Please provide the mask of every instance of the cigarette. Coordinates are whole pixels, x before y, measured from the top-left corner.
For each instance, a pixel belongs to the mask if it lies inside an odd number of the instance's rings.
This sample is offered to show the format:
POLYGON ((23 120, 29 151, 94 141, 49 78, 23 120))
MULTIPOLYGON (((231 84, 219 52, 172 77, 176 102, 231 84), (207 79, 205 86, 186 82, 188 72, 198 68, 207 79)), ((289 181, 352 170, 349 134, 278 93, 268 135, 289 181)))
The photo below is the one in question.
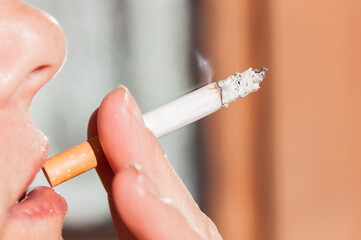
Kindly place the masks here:
MULTIPOLYGON (((218 110, 223 107, 228 107, 228 104, 239 98, 245 97, 250 93, 258 90, 268 68, 265 67, 260 70, 250 68, 242 73, 237 73, 224 80, 211 83, 192 92, 169 103, 143 115, 145 126, 150 129, 157 138, 159 138, 200 119, 218 110)), ((99 138, 95 137, 47 160, 43 168, 43 172, 52 188, 97 166, 97 158, 103 154, 99 138)))

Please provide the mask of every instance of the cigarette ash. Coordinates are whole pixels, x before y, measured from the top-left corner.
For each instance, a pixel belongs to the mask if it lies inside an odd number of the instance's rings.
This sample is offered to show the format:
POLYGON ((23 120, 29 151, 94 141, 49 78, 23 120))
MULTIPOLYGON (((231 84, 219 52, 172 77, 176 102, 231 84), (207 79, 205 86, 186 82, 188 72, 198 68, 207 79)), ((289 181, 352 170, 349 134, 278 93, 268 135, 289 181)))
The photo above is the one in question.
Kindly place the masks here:
POLYGON ((265 74, 269 67, 265 67, 260 70, 257 69, 253 70, 250 68, 242 73, 237 73, 229 77, 225 80, 217 82, 218 87, 221 89, 222 103, 224 106, 228 106, 229 103, 241 97, 245 97, 250 93, 256 91, 260 88, 259 84, 264 80, 265 74))

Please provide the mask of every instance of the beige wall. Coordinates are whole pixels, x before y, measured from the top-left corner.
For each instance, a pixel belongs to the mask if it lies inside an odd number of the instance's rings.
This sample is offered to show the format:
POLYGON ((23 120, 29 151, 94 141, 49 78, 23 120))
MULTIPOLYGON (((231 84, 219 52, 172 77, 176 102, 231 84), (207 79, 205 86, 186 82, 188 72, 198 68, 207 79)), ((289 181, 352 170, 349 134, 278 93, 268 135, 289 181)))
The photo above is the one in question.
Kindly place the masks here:
POLYGON ((210 170, 206 209, 214 219, 225 239, 278 239, 282 240, 313 239, 361 239, 361 125, 361 99, 360 95, 361 85, 361 2, 356 0, 344 1, 278 0, 265 3, 260 1, 242 0, 207 1, 203 0, 198 9, 202 20, 199 25, 199 38, 215 68, 215 79, 222 79, 237 70, 241 71, 250 66, 259 67, 269 64, 270 70, 260 91, 233 105, 229 109, 207 119, 203 129, 207 150, 206 155, 210 170))

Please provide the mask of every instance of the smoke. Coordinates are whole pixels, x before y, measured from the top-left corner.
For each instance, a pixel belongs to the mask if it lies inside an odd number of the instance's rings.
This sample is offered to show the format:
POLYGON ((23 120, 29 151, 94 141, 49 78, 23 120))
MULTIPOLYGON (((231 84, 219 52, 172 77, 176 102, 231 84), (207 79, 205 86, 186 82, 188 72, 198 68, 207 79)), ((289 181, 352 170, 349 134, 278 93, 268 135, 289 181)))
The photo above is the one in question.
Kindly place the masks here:
POLYGON ((195 50, 195 54, 197 63, 199 70, 199 77, 198 82, 202 84, 202 85, 209 84, 212 80, 214 73, 210 63, 206 58, 204 58, 198 50, 195 50))

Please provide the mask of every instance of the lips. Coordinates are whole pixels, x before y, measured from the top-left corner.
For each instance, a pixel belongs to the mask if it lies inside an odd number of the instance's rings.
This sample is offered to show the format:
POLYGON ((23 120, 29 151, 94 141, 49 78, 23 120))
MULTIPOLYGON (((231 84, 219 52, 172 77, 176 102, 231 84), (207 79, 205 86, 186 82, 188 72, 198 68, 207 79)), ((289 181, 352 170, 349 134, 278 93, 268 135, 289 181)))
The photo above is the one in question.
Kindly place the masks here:
MULTIPOLYGON (((8 214, 7 219, 11 221, 30 221, 45 220, 53 218, 64 218, 68 208, 67 204, 64 198, 52 189, 47 187, 41 186, 43 187, 38 187, 28 192, 22 200, 18 203, 12 206, 8 214)), ((26 183, 25 188, 27 188, 30 184, 41 167, 46 160, 48 155, 49 144, 47 139, 45 135, 41 134, 43 139, 42 143, 38 147, 38 159, 33 161, 35 164, 30 170, 26 183)))
MULTIPOLYGON (((0 141, 0 151, 2 158, 0 161, 4 169, 3 173, 1 174, 0 189, 10 193, 9 198, 10 203, 18 201, 22 194, 29 186, 45 162, 48 155, 49 143, 47 137, 39 130, 35 127, 31 119, 29 112, 20 110, 10 106, 0 112, 0 133, 3 139, 7 141, 0 141), (1 162, 6 159, 6 162, 1 162)), ((35 189, 28 193, 22 201, 14 205, 10 206, 10 210, 8 213, 8 219, 38 219, 51 218, 55 216, 64 217, 67 210, 67 205, 64 199, 52 189, 45 187, 41 187, 35 189)))
POLYGON ((33 165, 34 166, 31 166, 27 180, 25 185, 23 191, 25 191, 34 179, 36 175, 42 167, 47 159, 49 150, 49 143, 47 139, 44 134, 44 140, 43 144, 39 147, 39 157, 37 157, 32 161, 33 165))
MULTIPOLYGON (((51 217, 57 215, 65 216, 68 208, 66 202, 62 196, 57 193, 52 189, 47 187, 38 187, 27 193, 20 203, 13 206, 9 213, 9 217, 22 218, 26 219, 51 217)), ((41 132, 37 130, 39 134, 40 141, 37 148, 39 153, 38 158, 35 162, 34 166, 31 172, 27 181, 26 187, 28 187, 45 162, 48 156, 49 146, 49 142, 46 136, 41 132)))
POLYGON ((52 189, 45 187, 39 187, 28 193, 24 200, 21 202, 12 206, 7 215, 0 238, 3 239, 61 239, 61 235, 63 222, 67 209, 67 205, 64 199, 52 189))
POLYGON ((52 189, 45 187, 38 187, 28 193, 22 201, 12 207, 8 215, 8 218, 17 218, 25 220, 27 219, 48 218, 60 215, 61 216, 65 216, 68 208, 66 202, 63 197, 62 197, 52 189))

